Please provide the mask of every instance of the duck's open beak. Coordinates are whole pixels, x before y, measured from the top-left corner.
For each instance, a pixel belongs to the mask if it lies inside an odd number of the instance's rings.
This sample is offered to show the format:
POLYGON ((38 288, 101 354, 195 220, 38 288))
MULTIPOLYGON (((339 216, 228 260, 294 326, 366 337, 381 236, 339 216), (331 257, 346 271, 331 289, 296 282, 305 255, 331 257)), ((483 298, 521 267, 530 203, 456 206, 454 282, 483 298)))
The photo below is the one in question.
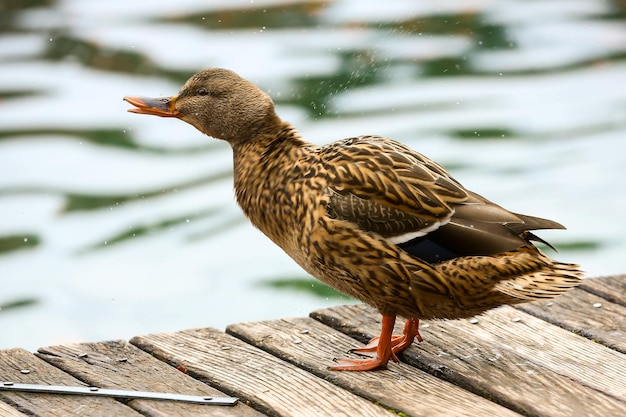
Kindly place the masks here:
POLYGON ((124 100, 136 107, 128 110, 130 112, 142 114, 154 115, 164 117, 180 117, 180 113, 175 108, 175 104, 178 96, 156 98, 152 98, 136 96, 125 96, 124 100))

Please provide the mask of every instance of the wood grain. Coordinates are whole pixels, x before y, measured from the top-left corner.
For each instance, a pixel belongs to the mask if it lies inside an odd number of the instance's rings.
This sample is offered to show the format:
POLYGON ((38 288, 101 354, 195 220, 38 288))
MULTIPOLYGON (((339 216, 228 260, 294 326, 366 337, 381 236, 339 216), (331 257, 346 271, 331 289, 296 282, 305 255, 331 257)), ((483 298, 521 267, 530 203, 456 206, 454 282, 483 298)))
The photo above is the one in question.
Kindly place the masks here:
MULTIPOLYGON (((227 395, 193 378, 155 358, 125 341, 106 341, 108 342, 74 344, 49 347, 39 349, 39 357, 90 385, 106 388, 175 393, 206 396, 225 396, 227 395)), ((205 416, 209 413, 213 416, 226 417, 233 416, 252 417, 263 415, 241 403, 233 407, 183 403, 179 402, 136 399, 128 402, 129 406, 146 416, 182 415, 187 416, 205 416)))
MULTIPOLYGON (((46 417, 66 417, 72 415, 78 415, 94 417, 140 417, 141 415, 130 408, 111 398, 74 396, 37 393, 27 393, 0 391, 0 400, 7 402, 29 416, 46 417)), ((80 386, 86 385, 76 379, 38 358, 33 354, 22 349, 0 350, 0 380, 18 383, 80 386), (22 370, 30 372, 23 374, 22 370)))
POLYGON ((94 385, 103 387, 207 395, 232 395, 242 398, 242 404, 232 408, 134 399, 123 403, 110 398, 10 392, 0 392, 0 415, 9 417, 106 416, 134 417, 197 416, 201 415, 259 417, 264 414, 272 416, 389 416, 395 413, 409 416, 480 415, 517 416, 620 416, 626 415, 626 322, 626 275, 584 280, 580 287, 550 303, 539 302, 493 310, 478 318, 473 324, 468 320, 423 323, 421 330, 425 342, 416 343, 399 356, 403 363, 390 363, 387 370, 362 373, 334 372, 327 369, 335 356, 351 356, 347 351, 377 335, 380 330, 379 313, 364 305, 337 307, 311 313, 318 321, 308 318, 288 319, 231 325, 228 329, 232 336, 210 328, 136 337, 131 342, 117 341, 75 344, 42 348, 36 356, 22 349, 0 350, 0 381, 57 385, 94 385), (188 375, 175 369, 178 365, 185 366, 188 375))
POLYGON ((384 371, 370 372, 345 372, 329 371, 333 356, 344 353, 359 345, 353 339, 328 327, 310 318, 298 318, 230 325, 226 331, 245 341, 273 354, 339 386, 384 406, 411 416, 503 416, 520 416, 514 412, 406 364, 397 364, 384 371))
POLYGON ((626 307, 609 301, 589 292, 577 288, 549 302, 535 302, 516 306, 516 308, 539 318, 623 353, 626 353, 626 307))
POLYGON ((0 416, 5 417, 27 417, 27 416, 9 405, 1 401, 0 402, 0 416))
POLYGON ((130 343, 171 364, 185 366, 191 375, 247 402, 253 407, 271 416, 392 416, 390 412, 326 381, 304 371, 234 337, 214 329, 198 329, 171 333, 152 334, 133 338, 130 343))
MULTIPOLYGON (((504 307, 489 312, 478 318, 478 323, 472 324, 467 320, 429 322, 421 331, 425 341, 409 348, 401 356, 401 360, 514 409, 533 416, 622 416, 626 406, 624 402, 626 362, 624 355, 597 344, 512 308, 504 307)), ((375 310, 363 305, 332 308, 313 312, 313 317, 362 341, 378 334, 380 327, 379 316, 375 310)))
POLYGON ((583 280, 579 288, 589 292, 616 304, 626 307, 626 274, 593 278, 583 280))

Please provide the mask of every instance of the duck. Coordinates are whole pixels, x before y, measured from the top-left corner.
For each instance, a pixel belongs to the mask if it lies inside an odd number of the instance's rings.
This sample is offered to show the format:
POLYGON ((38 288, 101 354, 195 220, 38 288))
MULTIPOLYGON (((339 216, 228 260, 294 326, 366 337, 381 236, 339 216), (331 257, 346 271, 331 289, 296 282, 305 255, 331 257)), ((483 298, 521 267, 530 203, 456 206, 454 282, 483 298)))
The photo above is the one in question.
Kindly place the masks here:
POLYGON ((422 338, 419 331, 420 320, 467 319, 499 306, 553 298, 578 285, 583 274, 578 265, 553 260, 536 246, 536 242, 549 244, 534 234, 535 230, 565 228, 555 221, 512 212, 467 189, 439 164, 397 141, 376 135, 350 137, 321 146, 305 141, 293 126, 279 117, 271 97, 249 81, 228 69, 208 68, 190 77, 175 96, 163 97, 125 96, 132 113, 180 119, 210 137, 228 142, 233 151, 233 173, 236 201, 249 220, 308 273, 329 286, 375 308, 382 316, 380 334, 364 346, 352 350, 359 358, 336 358, 331 371, 368 371, 387 367, 389 360, 398 361, 398 354, 422 338), (397 316, 406 319, 401 334, 393 334, 397 316))

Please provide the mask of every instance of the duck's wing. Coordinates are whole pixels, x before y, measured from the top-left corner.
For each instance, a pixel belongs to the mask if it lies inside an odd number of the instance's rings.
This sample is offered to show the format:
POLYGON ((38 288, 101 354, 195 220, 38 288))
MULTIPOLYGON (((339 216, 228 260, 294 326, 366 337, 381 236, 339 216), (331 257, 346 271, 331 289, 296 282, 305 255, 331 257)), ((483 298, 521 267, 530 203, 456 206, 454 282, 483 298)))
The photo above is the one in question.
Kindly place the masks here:
POLYGON ((563 228, 557 222, 512 213, 474 193, 467 190, 453 178, 440 166, 424 156, 397 142, 378 137, 359 137, 345 140, 325 147, 323 160, 328 177, 330 200, 327 210, 329 217, 350 221, 363 230, 377 233, 417 257, 430 262, 437 262, 463 255, 484 255, 498 253, 519 248, 535 237, 527 231, 542 228, 563 228))
POLYGON ((467 191, 446 173, 444 169, 429 159, 401 144, 387 139, 376 137, 357 137, 334 143, 325 147, 324 163, 328 178, 330 201, 328 208, 329 215, 355 223, 365 230, 378 233, 389 239, 394 243, 400 243, 435 230, 450 220, 455 211, 451 204, 466 201, 468 197, 467 191))

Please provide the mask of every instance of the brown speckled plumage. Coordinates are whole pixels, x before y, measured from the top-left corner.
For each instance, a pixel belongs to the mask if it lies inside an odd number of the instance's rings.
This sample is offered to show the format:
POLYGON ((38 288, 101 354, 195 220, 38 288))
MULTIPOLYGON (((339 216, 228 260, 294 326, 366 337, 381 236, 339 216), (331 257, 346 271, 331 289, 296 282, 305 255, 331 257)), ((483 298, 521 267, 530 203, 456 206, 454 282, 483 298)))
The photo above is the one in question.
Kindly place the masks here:
POLYGON ((362 370, 382 367, 417 336, 419 340, 418 319, 449 319, 471 317, 497 306, 553 297, 577 285, 581 274, 577 266, 553 261, 537 249, 530 241, 539 239, 530 230, 564 227, 553 221, 512 213, 464 188, 439 165, 398 142, 377 136, 364 136, 346 139, 321 147, 305 142, 291 125, 278 118, 270 98, 249 82, 226 70, 209 68, 191 77, 177 96, 161 99, 125 97, 135 107, 132 112, 180 118, 206 134, 230 142, 234 155, 234 182, 237 201, 252 223, 262 231, 310 274, 340 291, 376 307, 383 315, 383 332, 359 353, 376 351, 377 357, 363 360, 343 360, 333 369, 362 370), (407 319, 403 336, 390 336, 396 314, 407 319))

